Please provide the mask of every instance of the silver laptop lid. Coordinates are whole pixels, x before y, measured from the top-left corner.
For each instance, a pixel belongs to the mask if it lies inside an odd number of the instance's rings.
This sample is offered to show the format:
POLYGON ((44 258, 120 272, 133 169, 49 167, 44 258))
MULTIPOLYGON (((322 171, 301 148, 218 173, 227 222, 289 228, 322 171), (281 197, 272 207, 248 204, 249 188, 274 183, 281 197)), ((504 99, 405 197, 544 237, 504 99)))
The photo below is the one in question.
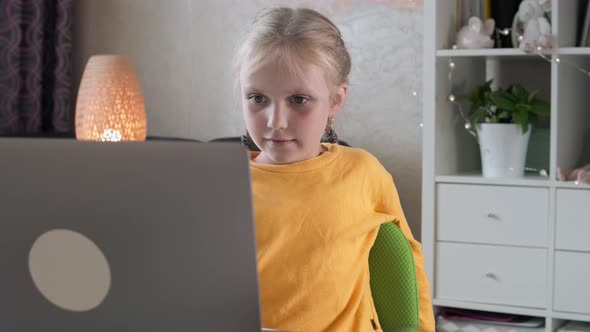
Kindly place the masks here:
POLYGON ((255 241, 247 156, 242 148, 234 145, 179 142, 107 143, 81 142, 73 140, 0 139, 0 331, 144 331, 260 331, 260 322, 255 241))

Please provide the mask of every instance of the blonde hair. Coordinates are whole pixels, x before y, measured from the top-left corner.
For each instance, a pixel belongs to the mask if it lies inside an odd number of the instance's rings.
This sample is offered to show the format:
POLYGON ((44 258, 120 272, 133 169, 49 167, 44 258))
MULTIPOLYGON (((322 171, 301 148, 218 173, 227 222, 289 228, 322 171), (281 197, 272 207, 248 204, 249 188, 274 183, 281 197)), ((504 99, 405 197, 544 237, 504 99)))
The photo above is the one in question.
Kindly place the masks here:
POLYGON ((285 65, 291 72, 301 75, 301 62, 314 64, 323 69, 326 74, 326 80, 330 83, 337 85, 348 82, 348 78, 351 68, 351 60, 339 30, 336 25, 323 15, 314 10, 305 8, 289 8, 282 7, 266 9, 259 13, 248 30, 234 59, 234 77, 237 88, 239 84, 239 75, 246 59, 251 66, 250 70, 255 71, 269 64, 279 62, 285 65))

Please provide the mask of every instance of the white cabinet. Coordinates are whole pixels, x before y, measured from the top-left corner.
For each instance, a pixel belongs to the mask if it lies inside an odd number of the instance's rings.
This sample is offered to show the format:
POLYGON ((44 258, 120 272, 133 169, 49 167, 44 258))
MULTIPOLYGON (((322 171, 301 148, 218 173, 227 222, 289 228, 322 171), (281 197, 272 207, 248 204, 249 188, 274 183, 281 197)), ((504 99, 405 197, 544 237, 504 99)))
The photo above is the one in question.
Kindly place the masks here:
POLYGON ((557 181, 557 168, 568 170, 590 162, 590 151, 587 147, 590 134, 590 76, 579 69, 590 70, 590 48, 576 47, 577 0, 552 0, 552 31, 555 37, 555 47, 543 54, 527 54, 517 49, 495 49, 461 50, 452 48, 456 34, 455 20, 457 0, 425 0, 424 5, 423 118, 422 241, 434 305, 521 314, 546 318, 546 332, 553 332, 566 320, 590 321, 590 186, 557 181), (449 100, 449 95, 459 95, 491 78, 504 87, 511 83, 520 83, 530 90, 538 90, 540 96, 551 103, 551 117, 543 125, 544 130, 535 130, 531 137, 527 166, 546 169, 548 177, 531 172, 522 178, 482 178, 478 142, 464 129, 465 121, 460 115, 456 104, 449 100))
POLYGON ((590 190, 570 189, 556 189, 556 235, 554 304, 553 308, 557 311, 590 315, 590 190))
POLYGON ((556 249, 590 251, 590 190, 558 189, 556 195, 557 195, 556 210, 556 249))
POLYGON ((537 308, 547 308, 547 303, 546 291, 547 287, 546 277, 547 249, 540 249, 464 244, 439 242, 437 246, 437 277, 435 285, 436 298, 507 305, 523 306, 537 308))
POLYGON ((437 240, 444 241, 471 242, 493 244, 522 245, 537 247, 547 247, 548 243, 547 231, 548 223, 549 190, 545 188, 530 188, 499 186, 455 184, 438 184, 437 189, 437 219, 439 227, 437 229, 437 240))
POLYGON ((557 251, 555 258, 555 289, 554 310, 568 312, 587 314, 590 315, 590 253, 557 251))

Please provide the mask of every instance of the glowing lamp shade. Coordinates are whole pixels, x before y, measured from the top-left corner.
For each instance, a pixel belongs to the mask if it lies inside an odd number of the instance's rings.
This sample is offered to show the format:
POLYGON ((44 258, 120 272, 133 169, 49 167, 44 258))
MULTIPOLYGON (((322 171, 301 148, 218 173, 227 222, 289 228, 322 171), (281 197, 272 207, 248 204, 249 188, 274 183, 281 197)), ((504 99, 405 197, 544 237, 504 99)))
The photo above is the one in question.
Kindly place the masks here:
POLYGON ((84 71, 80 85, 77 100, 75 118, 76 139, 80 140, 103 141, 115 142, 120 141, 145 141, 147 132, 145 105, 140 85, 133 66, 127 57, 116 55, 97 55, 90 58, 84 71))

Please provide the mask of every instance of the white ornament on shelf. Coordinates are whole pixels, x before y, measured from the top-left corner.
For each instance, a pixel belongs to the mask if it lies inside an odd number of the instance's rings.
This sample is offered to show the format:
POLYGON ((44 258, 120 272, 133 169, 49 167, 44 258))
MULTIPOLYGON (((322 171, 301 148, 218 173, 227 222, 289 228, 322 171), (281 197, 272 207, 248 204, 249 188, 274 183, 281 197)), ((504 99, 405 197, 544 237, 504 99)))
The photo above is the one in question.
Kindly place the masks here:
POLYGON ((494 42, 491 38, 492 33, 494 32, 495 22, 493 19, 487 19, 484 24, 479 17, 470 17, 467 25, 461 28, 457 35, 457 47, 464 49, 472 49, 489 48, 493 47, 494 42))
POLYGON ((524 0, 519 4, 519 9, 514 18, 512 28, 513 34, 512 39, 514 46, 526 52, 531 52, 534 47, 543 49, 552 48, 553 44, 553 37, 551 33, 551 25, 545 16, 546 12, 546 0, 524 0))

